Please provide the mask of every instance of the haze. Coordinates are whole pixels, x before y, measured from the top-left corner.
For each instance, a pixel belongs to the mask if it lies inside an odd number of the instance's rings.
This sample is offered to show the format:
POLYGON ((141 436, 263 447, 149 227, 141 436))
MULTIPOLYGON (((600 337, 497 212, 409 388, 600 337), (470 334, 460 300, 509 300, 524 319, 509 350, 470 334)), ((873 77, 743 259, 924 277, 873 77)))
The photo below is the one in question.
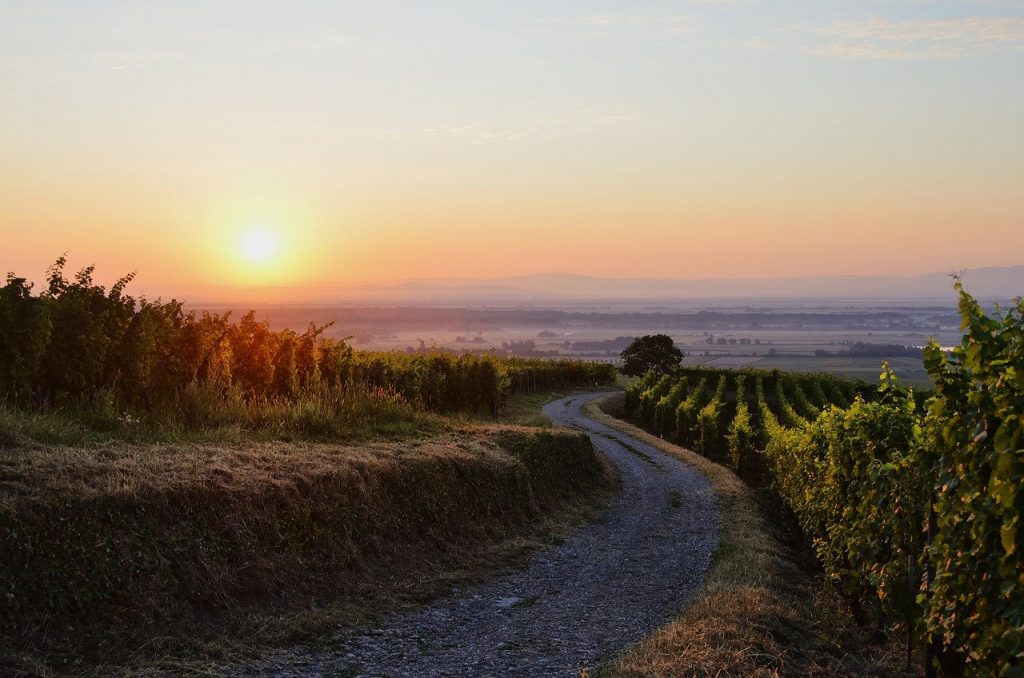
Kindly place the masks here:
POLYGON ((359 3, 277 2, 224 3, 2 2, 0 12, 0 267, 38 280, 49 263, 68 250, 72 268, 94 262, 105 279, 138 268, 141 289, 166 295, 228 284, 296 288, 429 278, 488 278, 557 271, 614 277, 735 278, 927 273, 955 268, 1021 264, 1024 256, 1024 2, 829 2, 696 0, 688 2, 359 3))

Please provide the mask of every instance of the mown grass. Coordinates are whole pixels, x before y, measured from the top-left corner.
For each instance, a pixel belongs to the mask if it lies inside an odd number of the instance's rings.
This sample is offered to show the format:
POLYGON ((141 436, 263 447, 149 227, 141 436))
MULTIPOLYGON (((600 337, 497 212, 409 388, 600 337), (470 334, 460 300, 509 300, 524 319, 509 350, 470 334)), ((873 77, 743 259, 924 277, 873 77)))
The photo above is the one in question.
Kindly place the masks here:
POLYGON ((783 522, 769 523, 769 515, 778 515, 760 494, 750 489, 730 470, 688 450, 672 445, 615 417, 622 412, 622 396, 615 395, 585 407, 586 415, 673 455, 702 473, 714 487, 720 515, 719 543, 707 575, 695 599, 674 620, 620 655, 601 671, 602 677, 642 676, 847 676, 898 675, 901 658, 891 646, 869 643, 870 632, 857 628, 835 599, 804 566, 800 552, 789 542, 783 522))
POLYGON ((203 387, 189 387, 171 407, 159 407, 143 416, 119 410, 111 400, 100 399, 92 403, 34 410, 9 406, 0 401, 0 448, 26 445, 93 446, 119 442, 135 444, 162 443, 201 443, 224 444, 273 441, 354 442, 377 440, 404 440, 437 434, 461 426, 497 423, 550 429, 552 420, 541 412, 544 405, 562 397, 568 392, 543 392, 510 396, 494 416, 483 413, 461 413, 442 417, 409 404, 396 394, 382 390, 354 388, 350 392, 310 394, 297 399, 261 399, 246 401, 208 392, 203 387))
POLYGON ((199 673, 205 666, 253 657, 272 648, 322 637, 335 625, 360 622, 383 610, 439 593, 450 582, 485 574, 587 512, 610 485, 608 470, 585 437, 574 433, 516 427, 448 424, 442 433, 389 442, 330 443, 243 440, 223 443, 93 441, 87 446, 43 444, 36 438, 0 448, 0 573, 4 596, 0 603, 0 675, 140 672, 199 673))
POLYGON ((395 439, 435 433, 445 428, 448 420, 407 404, 400 396, 378 389, 353 388, 347 391, 311 393, 296 399, 273 398, 249 400, 227 397, 200 385, 190 385, 170 404, 158 406, 143 414, 119 410, 113 398, 98 398, 90 402, 54 408, 29 409, 0 403, 0 447, 23 446, 29 444, 76 446, 94 446, 113 442, 138 443, 227 443, 305 440, 312 441, 359 441, 384 438, 395 439))
POLYGON ((552 427, 552 420, 542 412, 543 406, 561 397, 563 393, 538 393, 511 397, 498 414, 498 419, 504 423, 545 428, 552 427))
POLYGON ((617 387, 608 386, 606 387, 572 388, 514 395, 506 399, 493 418, 487 414, 466 414, 446 418, 445 421, 479 424, 496 423, 539 428, 553 428, 553 421, 542 411, 545 405, 574 393, 588 393, 600 390, 617 391, 617 387))

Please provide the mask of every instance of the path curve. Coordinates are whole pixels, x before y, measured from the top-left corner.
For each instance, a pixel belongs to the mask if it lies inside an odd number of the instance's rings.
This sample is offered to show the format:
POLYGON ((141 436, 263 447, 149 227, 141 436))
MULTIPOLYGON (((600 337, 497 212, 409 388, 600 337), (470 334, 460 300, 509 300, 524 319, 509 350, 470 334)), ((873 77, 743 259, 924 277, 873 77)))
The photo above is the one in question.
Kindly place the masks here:
POLYGON ((717 542, 718 517, 712 490, 704 477, 675 458, 583 415, 582 406, 608 392, 573 395, 548 404, 543 410, 556 424, 581 429, 589 434, 595 446, 616 464, 622 475, 622 494, 594 521, 574 531, 561 545, 535 553, 524 569, 487 582, 464 587, 423 608, 392 614, 380 628, 344 633, 333 653, 296 653, 235 673, 244 676, 573 676, 624 649, 670 619, 694 595, 702 580, 717 542))

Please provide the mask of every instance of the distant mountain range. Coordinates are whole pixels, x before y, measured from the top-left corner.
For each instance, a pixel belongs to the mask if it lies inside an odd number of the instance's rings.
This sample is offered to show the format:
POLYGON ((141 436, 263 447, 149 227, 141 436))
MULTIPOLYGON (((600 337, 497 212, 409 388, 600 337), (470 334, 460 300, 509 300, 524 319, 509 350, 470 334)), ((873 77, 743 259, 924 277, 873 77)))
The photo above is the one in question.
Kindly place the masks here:
MULTIPOLYGON (((353 302, 457 304, 461 303, 538 304, 572 301, 587 302, 634 300, 656 301, 715 300, 796 300, 931 301, 951 303, 955 301, 950 274, 940 272, 917 276, 838 276, 732 279, 631 278, 601 277, 564 273, 550 273, 482 279, 420 279, 391 284, 358 285, 345 287, 263 288, 228 287, 196 290, 185 295, 191 302, 306 303, 320 304, 353 302)), ((962 275, 968 290, 983 302, 1005 301, 1024 294, 1024 265, 1003 267, 987 267, 968 270, 962 275)))
MULTIPOLYGON (((389 286, 361 286, 350 290, 370 297, 378 295, 412 298, 545 299, 714 299, 719 298, 878 299, 952 299, 952 280, 949 273, 934 273, 917 276, 839 276, 739 279, 616 278, 562 273, 551 273, 483 279, 454 279, 412 280, 389 286)), ((963 278, 969 290, 980 299, 1007 299, 1024 294, 1024 265, 978 268, 964 272, 963 278)))

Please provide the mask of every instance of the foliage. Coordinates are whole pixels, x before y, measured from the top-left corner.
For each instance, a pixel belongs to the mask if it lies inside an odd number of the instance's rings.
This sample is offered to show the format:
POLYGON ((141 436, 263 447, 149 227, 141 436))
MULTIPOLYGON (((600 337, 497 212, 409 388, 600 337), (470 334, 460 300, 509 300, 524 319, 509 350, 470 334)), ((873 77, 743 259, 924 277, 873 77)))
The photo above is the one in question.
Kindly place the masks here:
POLYGON ((632 417, 636 416, 640 403, 640 398, 642 393, 654 385, 659 378, 659 375, 653 371, 648 371, 637 381, 632 383, 626 388, 624 396, 624 409, 627 416, 632 417))
POLYGON ((939 664, 946 675, 1021 675, 1024 670, 1024 548, 1020 517, 1024 507, 1024 304, 1019 298, 1013 308, 992 318, 957 284, 965 334, 961 344, 948 354, 932 341, 925 352, 926 366, 938 389, 922 413, 917 395, 900 388, 886 365, 877 401, 869 403, 858 393, 849 408, 830 407, 809 424, 794 420, 778 384, 775 412, 782 413, 780 425, 765 402, 761 404, 768 440, 766 449, 777 487, 812 540, 826 572, 863 618, 894 629, 924 629, 939 664), (933 503, 933 539, 925 545, 929 498, 933 503), (924 576, 931 567, 935 578, 924 576))
POLYGON ((913 592, 917 586, 908 585, 907 557, 917 558, 921 551, 927 500, 927 469, 917 445, 920 429, 912 394, 897 387, 891 373, 887 373, 880 400, 868 403, 858 397, 848 410, 832 408, 804 427, 774 430, 766 450, 777 489, 795 512, 805 533, 810 537, 827 575, 847 597, 863 619, 865 606, 897 628, 908 623, 913 626, 921 616, 913 592))
POLYGON ((681 402, 687 397, 688 381, 685 376, 676 381, 670 390, 656 405, 654 427, 657 434, 664 437, 673 435, 675 428, 675 412, 681 402))
POLYGON ((697 415, 696 422, 697 435, 696 440, 696 450, 703 455, 710 458, 714 457, 719 450, 721 439, 719 427, 719 421, 724 405, 724 394, 728 376, 724 373, 719 376, 714 394, 707 404, 703 406, 697 415))
POLYGON ((830 403, 830 399, 826 394, 823 386, 821 380, 812 379, 807 382, 809 399, 819 411, 827 407, 830 403))
POLYGON ((1021 520, 1024 504, 1024 298, 1000 317, 989 317, 957 281, 964 338, 948 355, 934 341, 925 350, 925 365, 936 383, 937 395, 930 401, 925 422, 927 434, 926 448, 935 450, 934 470, 936 534, 928 550, 929 561, 935 565, 935 579, 929 594, 928 631, 937 634, 948 648, 959 651, 970 672, 982 675, 1024 675, 1024 525, 1021 520))
POLYGON ((784 426, 791 427, 800 427, 808 423, 796 410, 790 403, 786 395, 784 387, 784 381, 780 379, 776 382, 775 397, 776 411, 779 420, 784 426))
POLYGON ((111 419, 144 411, 150 420, 160 411, 175 410, 183 422, 195 423, 218 418, 217 412, 234 411, 237 405, 258 406, 304 402, 349 401, 367 393, 381 393, 427 411, 441 413, 495 411, 510 395, 613 383, 616 372, 611 365, 572 360, 544 360, 441 353, 415 354, 355 352, 344 340, 324 337, 329 326, 313 326, 300 334, 291 330, 274 331, 252 311, 233 322, 230 313, 186 312, 179 301, 153 302, 124 294, 134 275, 124 276, 108 290, 92 281, 93 267, 85 268, 70 280, 65 277, 63 256, 48 271, 48 287, 37 296, 25 279, 10 275, 0 291, 0 399, 14 406, 41 411, 70 408, 79 411, 108 411, 111 419))
POLYGON ((645 390, 640 397, 640 408, 639 415, 644 424, 649 427, 654 425, 657 406, 660 402, 669 392, 673 386, 674 380, 670 375, 664 375, 651 387, 645 390))
POLYGON ((676 419, 674 437, 676 441, 686 444, 691 444, 697 414, 703 405, 707 395, 707 376, 702 376, 689 396, 677 406, 675 415, 676 419))
POLYGON ((830 393, 848 405, 843 394, 848 389, 854 393, 862 388, 861 382, 853 382, 824 374, 786 374, 776 370, 768 371, 752 369, 731 370, 700 366, 679 367, 670 375, 659 375, 652 371, 626 389, 625 413, 628 418, 660 436, 690 446, 704 454, 734 464, 734 470, 742 470, 742 477, 758 485, 764 481, 766 470, 762 453, 766 440, 765 426, 803 425, 807 422, 788 401, 785 389, 789 388, 815 412, 818 406, 807 401, 806 392, 828 405, 830 393), (756 395, 754 410, 746 400, 752 383, 756 395), (768 404, 763 396, 766 385, 774 390, 772 401, 768 404), (714 391, 708 392, 713 383, 714 391))
POLYGON ((805 419, 812 420, 818 417, 821 412, 819 407, 815 406, 809 399, 799 380, 795 380, 791 382, 791 390, 796 411, 800 413, 805 419))
POLYGON ((728 445, 729 461, 730 467, 742 478, 746 477, 750 461, 749 456, 753 451, 755 433, 746 398, 746 387, 747 375, 741 374, 736 377, 736 404, 735 413, 728 427, 726 439, 728 445))
POLYGON ((667 374, 680 364, 684 354, 675 346, 673 340, 668 335, 658 334, 642 336, 636 339, 621 353, 622 365, 620 369, 625 375, 638 376, 652 370, 659 374, 667 374))

